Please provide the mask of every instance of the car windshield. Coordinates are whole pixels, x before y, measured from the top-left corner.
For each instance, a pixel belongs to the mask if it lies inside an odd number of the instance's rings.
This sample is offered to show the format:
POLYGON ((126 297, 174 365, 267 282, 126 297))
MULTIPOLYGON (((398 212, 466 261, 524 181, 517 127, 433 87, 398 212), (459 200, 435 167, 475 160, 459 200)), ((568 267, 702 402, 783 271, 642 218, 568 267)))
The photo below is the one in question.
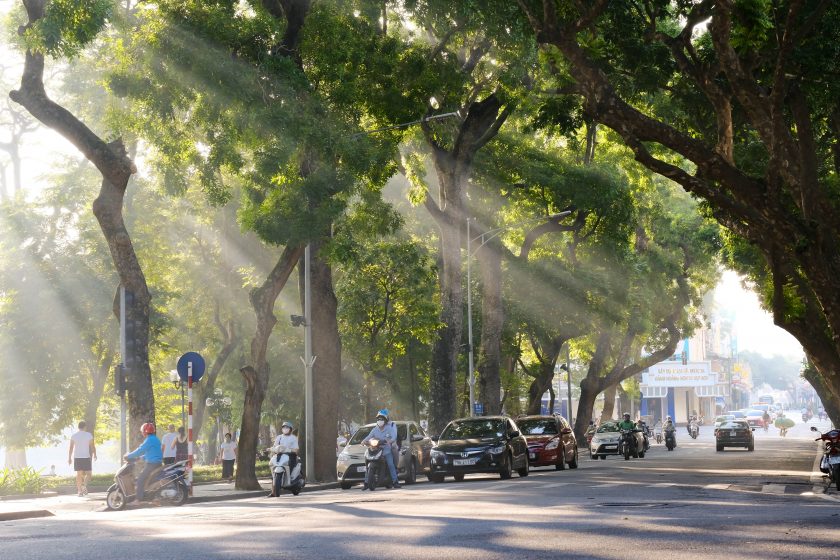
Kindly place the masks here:
POLYGON ((748 427, 747 423, 736 421, 726 421, 721 426, 722 429, 747 429, 748 427))
POLYGON ((715 418, 715 422, 723 422, 734 419, 734 416, 728 415, 726 416, 719 416, 715 418))
POLYGON ((597 430, 597 433, 618 432, 619 430, 617 423, 611 422, 602 424, 597 430))
POLYGON ((556 420, 552 419, 523 419, 517 421, 517 425, 523 434, 532 436, 549 434, 553 435, 558 433, 556 420))
POLYGON ((475 420, 453 421, 446 427, 440 437, 440 440, 481 439, 486 439, 502 437, 504 435, 506 422, 499 419, 488 419, 484 420, 475 420))
POLYGON ((748 410, 746 413, 747 416, 761 416, 763 415, 763 411, 759 410, 748 410))
POLYGON ((743 412, 739 411, 736 411, 731 414, 736 418, 741 418, 745 417, 745 414, 743 412))
MULTIPOLYGON (((370 433, 374 426, 375 425, 367 425, 359 428, 353 435, 347 445, 359 445, 366 436, 370 433)), ((397 424, 398 439, 402 441, 406 440, 406 434, 407 424, 397 424)))

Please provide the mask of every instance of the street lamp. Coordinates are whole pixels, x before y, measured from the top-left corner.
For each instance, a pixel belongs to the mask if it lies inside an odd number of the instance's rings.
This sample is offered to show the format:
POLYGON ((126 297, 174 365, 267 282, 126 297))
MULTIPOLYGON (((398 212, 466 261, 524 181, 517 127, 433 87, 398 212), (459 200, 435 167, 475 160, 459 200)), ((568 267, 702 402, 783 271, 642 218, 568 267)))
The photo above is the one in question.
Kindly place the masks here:
POLYGON ((181 405, 182 411, 181 415, 182 419, 181 426, 186 427, 185 399, 184 385, 176 368, 169 372, 170 380, 173 384, 176 389, 180 389, 181 393, 181 405))
POLYGON ((305 475, 307 480, 315 481, 314 456, 314 429, 313 366, 317 356, 312 356, 311 307, 311 263, 310 244, 306 244, 304 255, 304 315, 290 315, 292 325, 296 327, 304 326, 304 355, 301 359, 305 368, 305 416, 304 420, 305 438, 305 475))
POLYGON ((472 255, 489 242, 496 238, 509 228, 535 222, 562 218, 571 214, 572 210, 566 210, 561 212, 544 217, 535 218, 514 224, 507 225, 484 232, 474 238, 471 237, 471 222, 474 218, 468 217, 466 223, 467 253, 467 286, 468 324, 468 343, 469 395, 470 416, 475 416, 475 384, 472 318, 471 277, 471 265, 472 255), (476 241, 481 242, 473 249, 471 244, 476 241))

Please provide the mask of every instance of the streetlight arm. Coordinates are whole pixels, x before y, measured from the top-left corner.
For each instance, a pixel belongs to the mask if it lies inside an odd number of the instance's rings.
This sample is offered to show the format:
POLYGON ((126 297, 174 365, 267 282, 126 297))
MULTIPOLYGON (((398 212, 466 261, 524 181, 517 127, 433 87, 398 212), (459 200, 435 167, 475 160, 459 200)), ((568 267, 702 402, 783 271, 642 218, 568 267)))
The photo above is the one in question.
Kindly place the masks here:
MULTIPOLYGON (((471 247, 470 256, 474 254, 482 247, 497 237, 510 228, 540 221, 546 222, 531 230, 528 235, 537 229, 545 227, 550 228, 546 231, 573 231, 577 226, 564 226, 559 224, 559 220, 573 213, 574 208, 547 216, 537 217, 512 224, 491 229, 483 232, 468 240, 471 247), (478 241, 478 245, 473 245, 478 241)), ((542 234, 541 232, 537 237, 542 234)))

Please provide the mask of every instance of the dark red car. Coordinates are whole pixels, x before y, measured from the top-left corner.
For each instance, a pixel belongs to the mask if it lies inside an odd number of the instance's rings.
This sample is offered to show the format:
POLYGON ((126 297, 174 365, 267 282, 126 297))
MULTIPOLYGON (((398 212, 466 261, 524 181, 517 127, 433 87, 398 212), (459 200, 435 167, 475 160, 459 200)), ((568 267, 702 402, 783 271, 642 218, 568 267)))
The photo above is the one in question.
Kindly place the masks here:
POLYGON ((516 419, 516 423, 527 442, 529 463, 531 467, 548 466, 553 466, 558 470, 564 470, 567 464, 570 468, 578 468, 578 450, 575 435, 566 419, 558 415, 552 416, 524 416, 516 419))

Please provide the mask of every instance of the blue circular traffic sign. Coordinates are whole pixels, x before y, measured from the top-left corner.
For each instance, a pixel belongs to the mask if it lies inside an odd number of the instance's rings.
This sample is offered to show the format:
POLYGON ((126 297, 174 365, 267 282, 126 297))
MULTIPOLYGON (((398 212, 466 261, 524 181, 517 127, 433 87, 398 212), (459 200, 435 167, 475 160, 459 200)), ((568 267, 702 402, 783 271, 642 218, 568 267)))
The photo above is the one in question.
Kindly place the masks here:
POLYGON ((195 352, 187 352, 179 358, 177 365, 177 369, 179 376, 183 382, 188 382, 188 371, 189 363, 192 363, 192 382, 198 382, 204 374, 206 366, 203 357, 199 354, 195 352))

